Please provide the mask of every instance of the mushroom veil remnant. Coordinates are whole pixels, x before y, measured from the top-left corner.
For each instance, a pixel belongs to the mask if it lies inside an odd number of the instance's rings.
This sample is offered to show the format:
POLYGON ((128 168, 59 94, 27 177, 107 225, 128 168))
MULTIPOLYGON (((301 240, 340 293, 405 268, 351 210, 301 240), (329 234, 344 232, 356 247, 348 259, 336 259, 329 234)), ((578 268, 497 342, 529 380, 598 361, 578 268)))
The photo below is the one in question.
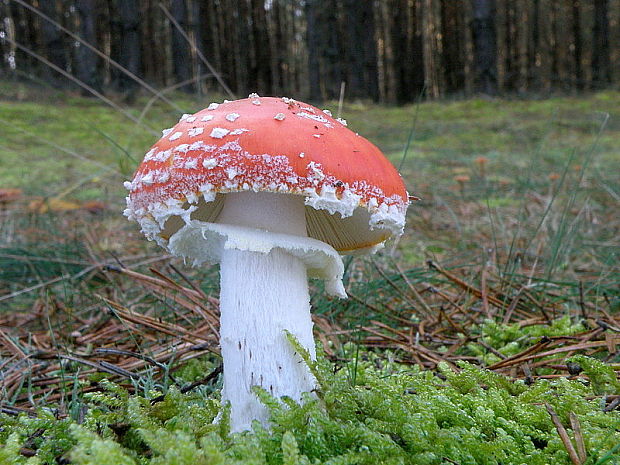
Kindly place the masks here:
POLYGON ((131 182, 124 183, 129 191, 125 216, 140 223, 143 233, 173 254, 196 266, 206 263, 219 263, 221 279, 220 311, 221 315, 220 343, 224 367, 222 401, 231 403, 231 426, 233 431, 248 430, 255 419, 267 425, 268 413, 251 389, 258 385, 276 397, 287 396, 297 401, 315 388, 315 380, 286 337, 287 330, 315 357, 307 277, 324 279, 326 292, 339 297, 347 297, 342 282, 344 267, 339 255, 377 250, 388 238, 402 234, 408 202, 406 189, 397 171, 375 146, 326 112, 292 99, 253 96, 247 99, 214 104, 193 115, 186 115, 149 150, 131 182))

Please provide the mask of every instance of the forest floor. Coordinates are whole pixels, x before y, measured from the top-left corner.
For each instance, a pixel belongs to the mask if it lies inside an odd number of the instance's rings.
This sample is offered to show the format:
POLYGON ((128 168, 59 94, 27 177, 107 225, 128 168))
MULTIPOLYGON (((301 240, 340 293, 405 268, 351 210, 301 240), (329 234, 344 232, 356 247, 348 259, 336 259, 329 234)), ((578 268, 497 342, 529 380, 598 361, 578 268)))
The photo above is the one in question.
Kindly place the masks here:
MULTIPOLYGON (((371 385, 387 391, 400 388, 402 367, 417 367, 412 383, 429 389, 424 373, 436 373, 432 387, 469 395, 467 381, 488 390, 494 384, 514 396, 527 394, 533 410, 524 413, 544 438, 532 440, 542 463, 611 463, 620 440, 616 428, 620 389, 615 370, 620 370, 620 214, 620 92, 605 92, 540 100, 483 99, 430 102, 396 108, 359 102, 345 102, 341 115, 351 128, 378 145, 399 168, 411 194, 422 199, 411 204, 405 236, 375 257, 347 259, 347 302, 324 298, 318 284, 313 293, 317 336, 333 371, 347 375, 332 381, 340 396, 362 396, 355 386, 371 385), (577 395, 586 403, 567 405, 558 391, 555 400, 514 387, 564 381, 562 395, 576 397, 577 384, 590 387, 577 395), (569 414, 581 412, 588 458, 569 445, 554 420, 554 407, 578 448, 583 439, 569 414), (504 375, 512 388, 485 373, 504 375), (462 360, 487 370, 475 373, 462 360), (550 402, 549 415, 540 405, 550 402)), ((103 445, 91 431, 115 441, 104 446, 128 460, 163 457, 157 446, 155 421, 182 421, 171 412, 143 411, 149 425, 132 418, 127 398, 156 399, 161 393, 198 392, 202 408, 213 409, 214 377, 202 379, 217 368, 217 341, 210 327, 217 325, 217 268, 191 270, 143 239, 137 228, 122 216, 125 192, 123 185, 162 129, 174 125, 180 111, 142 97, 122 112, 94 99, 0 83, 0 367, 2 371, 0 394, 0 444, 12 445, 16 464, 38 455, 87 464, 103 445)), ((259 434, 260 451, 273 446, 277 458, 266 463, 302 463, 301 456, 327 461, 336 446, 317 452, 303 440, 311 434, 286 416, 276 446, 259 434)), ((429 457, 421 441, 400 430, 393 442, 418 463, 494 463, 486 459, 470 462, 472 451, 453 451, 447 446, 438 457, 429 457)), ((210 101, 175 94, 175 104, 189 114, 205 107, 210 101)), ((199 447, 244 457, 228 440, 199 447)), ((385 435, 375 417, 357 405, 370 432, 385 435)), ((356 459, 339 463, 374 463, 356 448, 356 459)), ((338 418, 329 410, 329 421, 341 425, 354 420, 346 416, 338 418)), ((173 398, 168 406, 176 412, 187 399, 173 398)), ((491 420, 473 415, 471 429, 491 420)), ((476 411, 489 400, 480 398, 467 407, 476 411)), ((323 105, 337 115, 337 102, 323 105)), ((514 457, 535 457, 519 449, 514 457)))

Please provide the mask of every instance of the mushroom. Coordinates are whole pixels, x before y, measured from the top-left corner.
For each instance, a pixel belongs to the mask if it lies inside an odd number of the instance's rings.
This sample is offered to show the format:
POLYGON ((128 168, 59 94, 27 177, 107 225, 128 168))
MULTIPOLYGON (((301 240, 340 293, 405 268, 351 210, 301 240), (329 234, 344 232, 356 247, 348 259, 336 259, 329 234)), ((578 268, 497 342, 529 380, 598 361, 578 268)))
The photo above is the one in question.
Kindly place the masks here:
POLYGON ((219 263, 221 280, 220 311, 220 342, 224 368, 222 401, 231 403, 231 427, 233 431, 249 430, 254 419, 268 426, 268 413, 252 390, 258 385, 277 398, 285 395, 299 402, 317 383, 286 337, 287 330, 315 358, 307 277, 323 278, 326 292, 342 298, 347 296, 341 280, 345 269, 339 255, 377 250, 388 238, 402 234, 409 197, 399 173, 377 147, 323 111, 292 99, 251 96, 247 99, 214 104, 194 115, 186 115, 149 150, 131 182, 124 183, 129 191, 125 216, 140 223, 143 233, 173 254, 197 266, 206 263, 219 263))

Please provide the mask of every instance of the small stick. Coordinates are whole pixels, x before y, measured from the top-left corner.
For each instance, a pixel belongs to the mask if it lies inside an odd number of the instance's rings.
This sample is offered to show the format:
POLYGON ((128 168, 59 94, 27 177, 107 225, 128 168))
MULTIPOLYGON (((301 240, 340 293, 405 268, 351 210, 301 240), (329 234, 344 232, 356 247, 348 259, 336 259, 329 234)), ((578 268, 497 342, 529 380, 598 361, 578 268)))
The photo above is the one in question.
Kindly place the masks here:
POLYGON ((517 292, 510 304, 503 318, 503 322, 504 324, 508 324, 516 307, 520 300, 523 292, 523 288, 522 288, 517 291, 517 292))
POLYGON ((574 465, 582 465, 582 462, 577 454, 573 445, 570 440, 570 439, 566 430, 562 424, 557 414, 549 403, 545 403, 546 410, 549 414, 564 445, 568 453, 570 458, 574 465))
POLYGON ((577 416, 574 412, 570 412, 569 415, 571 426, 573 430, 574 435, 577 448, 577 453, 582 464, 587 460, 586 450, 581 427, 579 420, 577 416))
POLYGON ((481 296, 483 308, 487 318, 491 318, 491 315, 489 307, 488 295, 486 286, 487 276, 486 268, 486 264, 484 264, 481 273, 481 296))
MULTIPOLYGON (((200 380, 194 382, 180 389, 180 393, 184 394, 188 392, 198 386, 208 384, 216 378, 222 373, 223 369, 223 365, 221 364, 204 378, 200 380)), ((162 401, 165 399, 165 395, 161 395, 156 397, 151 400, 151 405, 162 401)))
POLYGON ((394 262, 396 268, 411 291, 416 301, 421 305, 425 312, 427 316, 433 315, 433 312, 426 302, 417 290, 413 285, 398 263, 394 262))
POLYGON ((586 307, 584 301, 584 295, 583 282, 579 280, 579 304, 581 309, 582 315, 583 320, 587 320, 587 316, 586 307))
POLYGON ((341 82, 340 90, 339 101, 338 105, 337 118, 340 118, 341 116, 343 105, 345 91, 345 87, 346 85, 345 80, 341 82))

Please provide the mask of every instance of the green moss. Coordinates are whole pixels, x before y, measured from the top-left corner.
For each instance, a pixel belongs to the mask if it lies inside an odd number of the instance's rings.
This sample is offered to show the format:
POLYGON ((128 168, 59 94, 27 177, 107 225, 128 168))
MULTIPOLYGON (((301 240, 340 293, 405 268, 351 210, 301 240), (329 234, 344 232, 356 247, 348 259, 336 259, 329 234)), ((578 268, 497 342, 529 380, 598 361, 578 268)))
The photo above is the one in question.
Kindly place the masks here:
MULTIPOLYGON (((76 464, 147 464, 151 465, 230 464, 420 464, 437 465, 454 462, 465 465, 494 464, 566 465, 571 461, 543 404, 550 403, 570 432, 569 413, 576 414, 581 424, 590 464, 605 457, 620 441, 620 414, 616 412, 603 413, 597 400, 586 400, 598 390, 598 381, 589 386, 574 380, 539 381, 531 387, 462 362, 457 373, 445 363, 439 367, 441 376, 386 361, 379 370, 372 354, 368 354, 368 360, 335 372, 331 364, 321 357, 311 368, 322 384, 316 396, 308 395, 303 406, 288 400, 279 403, 262 390, 256 393, 271 408, 271 431, 256 423, 252 432, 229 434, 226 420, 213 423, 220 409, 217 398, 199 393, 181 394, 175 387, 169 390, 164 400, 153 405, 145 398, 128 395, 121 387, 105 382, 105 391, 90 397, 85 421, 79 426, 71 420, 56 421, 51 414, 41 411, 38 418, 2 418, 0 463, 53 463, 61 456, 76 464), (21 457, 18 450, 27 443, 37 454, 36 458, 21 457), (357 370, 355 386, 351 384, 350 369, 357 370), (40 434, 35 442, 30 439, 37 430, 40 434)), ((616 388, 601 365, 581 357, 578 361, 591 376, 598 373, 607 389, 616 388)), ((612 462, 620 458, 612 454, 612 462)))

